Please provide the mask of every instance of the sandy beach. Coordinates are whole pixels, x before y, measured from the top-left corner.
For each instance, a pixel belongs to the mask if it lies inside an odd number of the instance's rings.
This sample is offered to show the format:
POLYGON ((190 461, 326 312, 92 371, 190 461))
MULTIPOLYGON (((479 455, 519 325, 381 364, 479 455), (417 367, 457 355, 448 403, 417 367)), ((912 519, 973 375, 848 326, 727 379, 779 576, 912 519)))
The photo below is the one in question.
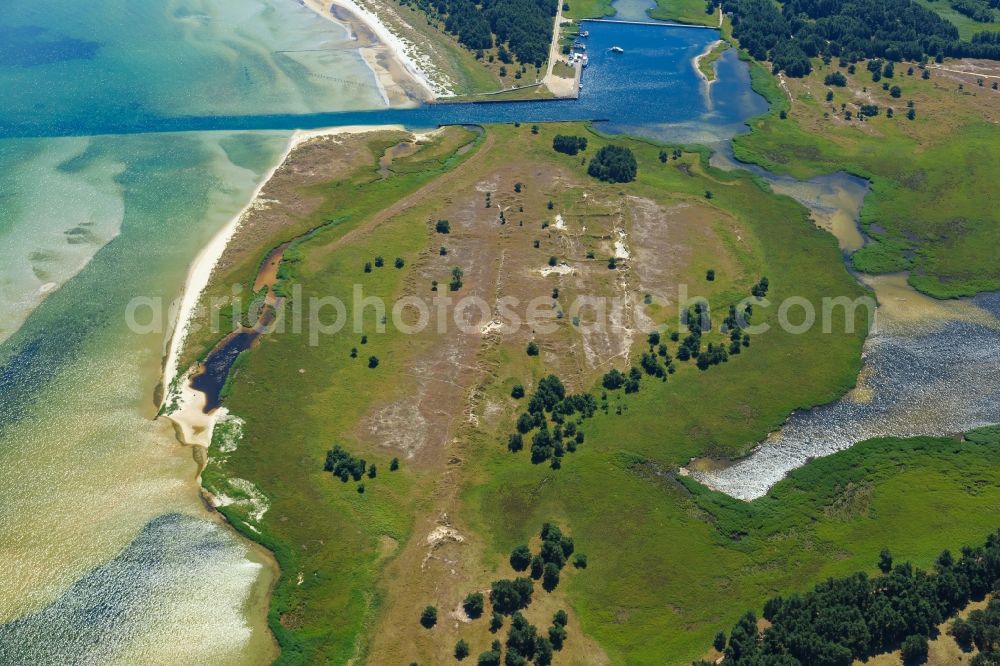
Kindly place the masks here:
POLYGON ((378 18, 376 14, 363 8, 352 0, 301 0, 303 5, 325 18, 346 27, 357 41, 360 54, 373 72, 386 103, 392 106, 404 106, 450 94, 449 90, 434 79, 433 72, 419 63, 420 56, 415 47, 391 32, 378 18))
POLYGON ((723 40, 716 40, 707 46, 704 51, 692 59, 692 63, 695 70, 698 75, 705 83, 709 88, 716 80, 716 78, 709 79, 700 67, 702 60, 707 57, 719 46, 724 43, 723 40))
POLYGON ((207 448, 211 442, 212 432, 221 409, 207 415, 203 411, 205 400, 204 394, 191 388, 188 381, 193 368, 179 368, 179 361, 188 329, 201 297, 217 264, 248 213, 256 203, 263 189, 296 148, 307 141, 320 137, 385 130, 406 131, 400 125, 386 126, 349 126, 306 131, 299 130, 292 134, 279 160, 260 182, 245 207, 224 226, 199 253, 191 266, 179 304, 164 367, 162 408, 165 416, 173 424, 179 440, 186 445, 207 448))

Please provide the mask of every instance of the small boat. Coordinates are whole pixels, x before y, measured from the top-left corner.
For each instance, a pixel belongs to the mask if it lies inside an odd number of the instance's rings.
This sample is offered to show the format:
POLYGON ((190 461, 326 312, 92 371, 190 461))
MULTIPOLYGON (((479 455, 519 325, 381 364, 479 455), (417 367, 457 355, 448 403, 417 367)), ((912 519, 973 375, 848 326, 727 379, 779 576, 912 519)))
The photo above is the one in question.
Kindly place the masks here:
POLYGON ((609 50, 615 53, 623 53, 624 49, 618 46, 612 46, 609 50))
POLYGON ((590 33, 589 32, 589 31, 584 30, 579 33, 579 37, 584 38, 588 38, 590 33))
POLYGON ((582 58, 582 65, 583 67, 587 67, 589 63, 589 59, 587 55, 583 55, 582 58))

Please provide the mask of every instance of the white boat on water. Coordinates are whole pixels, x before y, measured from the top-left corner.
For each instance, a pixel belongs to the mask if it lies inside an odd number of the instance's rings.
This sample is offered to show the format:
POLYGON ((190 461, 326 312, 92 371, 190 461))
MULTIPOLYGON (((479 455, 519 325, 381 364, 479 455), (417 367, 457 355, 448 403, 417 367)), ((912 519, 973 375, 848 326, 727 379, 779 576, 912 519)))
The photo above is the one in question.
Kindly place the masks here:
POLYGON ((579 33, 579 37, 584 38, 590 37, 589 36, 589 31, 584 30, 579 33))
POLYGON ((624 49, 618 46, 612 46, 609 50, 615 53, 623 53, 624 49))

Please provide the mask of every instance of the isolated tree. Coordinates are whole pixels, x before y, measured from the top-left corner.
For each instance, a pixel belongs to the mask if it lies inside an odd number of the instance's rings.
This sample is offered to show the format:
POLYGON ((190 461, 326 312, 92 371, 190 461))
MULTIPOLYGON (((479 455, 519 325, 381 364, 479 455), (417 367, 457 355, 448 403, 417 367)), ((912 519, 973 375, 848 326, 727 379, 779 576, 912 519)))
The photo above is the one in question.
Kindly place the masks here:
POLYGON ((513 614, 507 641, 508 651, 525 659, 532 659, 536 653, 537 631, 536 627, 530 624, 527 620, 519 611, 513 614))
POLYGON ((586 150, 588 140, 584 137, 561 135, 556 135, 553 140, 553 150, 569 155, 575 155, 581 151, 586 150))
POLYGON ((573 562, 573 566, 578 569, 583 569, 587 567, 588 561, 587 556, 581 553, 577 553, 574 558, 573 562))
POLYGON ((532 555, 528 546, 523 544, 514 548, 512 551, 509 559, 511 566, 514 570, 519 572, 527 570, 531 563, 532 559, 532 555))
POLYGON ((469 655, 470 651, 469 644, 463 639, 459 639, 455 645, 454 654, 456 660, 460 661, 464 659, 469 655))
POLYGON ((462 287, 463 283, 462 279, 464 274, 460 267, 456 266, 452 270, 451 274, 452 278, 449 284, 450 291, 458 291, 462 287))
POLYGON ((489 628, 490 632, 495 633, 501 629, 503 625, 503 617, 499 612, 494 611, 491 616, 489 628))
POLYGON ((540 579, 543 574, 544 563, 540 556, 536 555, 531 559, 530 574, 533 579, 540 579))
POLYGON ((368 361, 368 367, 372 369, 376 368, 379 364, 379 359, 375 356, 370 356, 369 360, 368 361))
POLYGON ((467 595, 463 602, 463 607, 466 613, 469 617, 474 619, 480 617, 484 610, 484 597, 482 593, 478 592, 472 592, 467 595))
POLYGON ((528 356, 539 356, 539 348, 537 344, 532 340, 527 346, 526 352, 528 356))
POLYGON ((364 267, 364 272, 367 273, 371 273, 372 271, 372 263, 370 262, 365 262, 364 267))
POLYGON ((847 78, 840 72, 832 72, 825 77, 824 82, 825 85, 830 86, 845 87, 847 84, 847 78))
POLYGON ((498 580, 492 584, 490 592, 490 600, 494 609, 503 614, 511 614, 530 605, 534 586, 530 578, 524 577, 519 577, 512 580, 498 580))
POLYGON ((395 268, 400 269, 404 267, 405 263, 403 259, 399 257, 397 257, 394 262, 394 264, 395 268))
POLYGON ((549 639, 541 637, 536 640, 535 651, 536 652, 534 662, 535 666, 547 666, 551 665, 553 657, 553 646, 549 639))
POLYGON ((911 635, 903 640, 901 647, 901 654, 904 664, 908 665, 915 664, 922 664, 927 661, 929 649, 927 636, 921 635, 911 635))
POLYGON ((437 220, 435 227, 436 232, 442 234, 450 234, 450 224, 448 220, 437 220))
POLYGON ((546 591, 550 592, 556 588, 559 582, 560 569, 558 565, 553 562, 547 562, 544 566, 542 580, 543 587, 546 591))
POLYGON ((399 461, 397 457, 393 457, 391 461, 390 462, 390 468, 389 466, 390 471, 394 471, 398 470, 399 466, 399 461))
POLYGON ((384 260, 382 256, 376 256, 374 260, 374 263, 375 267, 380 268, 384 266, 384 260))
POLYGON ((376 478, 377 474, 377 470, 376 465, 373 464, 369 466, 368 471, 367 473, 368 477, 373 479, 376 478))
POLYGON ((525 393, 523 385, 519 384, 515 384, 512 388, 511 393, 511 397, 516 399, 520 399, 524 397, 525 393))
POLYGON ((716 635, 713 641, 713 646, 717 651, 722 652, 725 650, 726 644, 726 636, 723 631, 719 631, 716 635))
POLYGON ((625 375, 616 369, 612 369, 602 377, 602 384, 605 389, 611 390, 615 390, 622 387, 625 382, 625 375))
POLYGON ((437 609, 432 606, 427 606, 422 612, 420 618, 420 624, 426 628, 429 629, 435 626, 437 622, 437 609))
POLYGON ((888 548, 884 548, 880 551, 878 567, 882 573, 888 573, 892 570, 893 562, 893 558, 888 548))
POLYGON ((562 649, 567 636, 565 625, 553 624, 548 630, 548 639, 554 649, 558 651, 562 649))
POLYGON ((497 650, 490 651, 481 653, 477 659, 477 666, 501 666, 501 653, 497 650))
POLYGON ((509 436, 508 445, 508 449, 512 452, 517 452, 523 449, 523 436, 519 433, 514 433, 509 436))

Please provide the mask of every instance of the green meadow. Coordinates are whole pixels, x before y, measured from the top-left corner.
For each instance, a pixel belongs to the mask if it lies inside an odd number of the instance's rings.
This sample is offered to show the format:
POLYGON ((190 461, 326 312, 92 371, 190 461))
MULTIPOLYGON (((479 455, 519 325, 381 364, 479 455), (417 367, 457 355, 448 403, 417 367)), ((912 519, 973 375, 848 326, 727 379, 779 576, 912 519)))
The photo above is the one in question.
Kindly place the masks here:
MULTIPOLYGON (((997 31, 996 23, 981 23, 974 20, 951 7, 950 3, 945 0, 917 0, 917 2, 927 8, 932 10, 951 23, 958 29, 960 38, 964 40, 969 40, 977 33, 982 32, 997 31)), ((1000 21, 1000 11, 993 9, 994 21, 1000 21)))
POLYGON ((656 6, 649 11, 650 17, 660 20, 700 25, 718 26, 718 8, 711 13, 706 12, 706 3, 702 0, 657 0, 656 6))
MULTIPOLYGON (((706 654, 713 635, 770 595, 802 589, 826 577, 874 567, 880 547, 925 565, 941 550, 981 541, 1000 498, 996 446, 950 439, 878 440, 826 458, 795 472, 768 496, 749 505, 709 491, 675 472, 693 457, 740 457, 794 411, 835 400, 855 384, 866 327, 846 332, 843 310, 834 308, 829 334, 818 326, 799 336, 778 328, 776 308, 759 303, 751 321, 773 325, 738 355, 703 372, 684 362, 666 382, 645 375, 639 393, 606 392, 608 409, 581 423, 587 439, 558 469, 531 464, 529 452, 509 453, 505 442, 524 403, 509 397, 513 383, 531 389, 550 371, 544 356, 528 357, 521 342, 482 346, 478 360, 492 371, 482 387, 483 403, 500 408, 478 427, 457 427, 448 456, 460 462, 458 527, 473 540, 468 567, 484 578, 460 583, 481 590, 503 569, 511 548, 528 540, 545 521, 557 521, 589 559, 587 571, 566 576, 559 590, 580 630, 599 643, 614 664, 685 663, 706 654)), ((220 509, 239 530, 273 550, 283 571, 273 595, 270 623, 282 647, 281 663, 369 662, 372 636, 385 632, 388 609, 403 594, 414 608, 436 595, 433 580, 406 569, 406 586, 382 584, 386 566, 413 541, 417 517, 437 514, 440 464, 373 443, 361 424, 376 403, 412 392, 418 379, 401 369, 446 340, 404 335, 390 325, 363 344, 356 334, 340 333, 312 346, 307 331, 268 335, 241 363, 226 406, 246 422, 236 451, 213 449, 203 478, 207 489, 239 499, 230 479, 250 479, 271 503, 262 521, 252 520, 245 502, 220 509), (336 443, 378 467, 377 477, 343 483, 321 468, 326 452, 336 443), (404 460, 399 471, 388 471, 393 456, 404 460)), ((363 281, 365 293, 391 299, 406 292, 411 266, 442 242, 428 222, 444 202, 461 195, 452 176, 472 184, 501 169, 584 169, 579 158, 552 152, 555 133, 586 134, 584 125, 542 125, 536 135, 528 127, 491 126, 468 152, 431 146, 393 163, 391 175, 378 177, 377 164, 362 165, 348 178, 311 188, 324 202, 316 218, 336 220, 296 246, 301 256, 284 275, 303 290, 301 298, 335 295, 350 303, 352 284, 363 281), (386 267, 362 274, 362 264, 380 254, 386 267), (408 204, 389 215, 376 214, 403 197, 408 204), (499 167, 491 158, 497 150, 510 157, 499 167)), ((638 161, 638 180, 623 185, 594 185, 591 196, 644 198, 684 210, 705 207, 734 231, 715 244, 680 235, 674 242, 691 248, 688 281, 711 299, 716 324, 761 275, 769 277, 771 302, 798 295, 821 309, 822 298, 866 295, 846 269, 834 238, 814 226, 803 207, 745 172, 727 173, 709 167, 705 153, 688 151, 664 162, 655 143, 589 133, 588 156, 609 142, 631 147, 638 161), (735 266, 708 286, 705 267, 735 266)), ((436 637, 413 620, 387 627, 397 644, 425 646, 436 637)), ((680 329, 675 306, 650 309, 668 333, 680 329)), ((597 371, 567 379, 591 388, 598 404, 606 404, 597 371)), ((364 331, 378 330, 374 310, 365 312, 364 331)), ((561 209, 574 205, 554 190, 550 195, 561 209)), ((645 350, 641 333, 632 356, 645 350)), ((705 333, 705 342, 723 339, 716 333, 705 333)))
MULTIPOLYGON (((596 417, 585 444, 557 471, 531 467, 523 457, 516 463, 500 453, 484 459, 483 485, 468 492, 471 511, 478 511, 480 529, 492 536, 493 556, 499 561, 530 534, 538 520, 553 517, 570 528, 577 544, 586 544, 588 574, 569 578, 567 595, 584 631, 602 644, 614 664, 688 663, 707 654, 716 631, 726 631, 746 609, 759 610, 769 596, 802 591, 823 580, 860 570, 874 572, 880 548, 889 546, 897 560, 928 567, 941 550, 977 542, 997 527, 993 518, 1000 495, 997 446, 950 439, 873 440, 798 469, 763 498, 748 504, 713 492, 670 471, 670 465, 630 449, 654 438, 635 436, 638 405, 621 416, 596 417)), ((651 452, 661 460, 671 453, 666 446, 651 452)))
POLYGON ((996 262, 994 249, 1000 242, 1000 212, 988 203, 989 194, 1000 176, 1000 134, 996 130, 999 94, 986 86, 980 87, 972 76, 962 83, 932 69, 929 80, 922 79, 916 66, 910 76, 907 63, 898 64, 894 78, 875 84, 861 62, 855 75, 847 74, 848 86, 827 88, 823 83, 824 76, 839 67, 816 62, 815 72, 804 79, 786 79, 792 102, 760 65, 752 65, 754 87, 774 103, 770 113, 751 122, 752 132, 734 139, 734 151, 738 159, 802 179, 843 169, 871 181, 871 190, 860 217, 867 234, 875 241, 854 255, 854 267, 866 272, 883 273, 910 270, 910 285, 937 298, 952 298, 1000 288, 1000 265, 996 262), (881 114, 862 123, 856 119, 860 102, 878 104, 881 114), (883 89, 882 82, 901 88, 897 99, 883 89), (915 119, 906 118, 909 103, 914 105, 915 119), (855 118, 844 120, 845 107, 855 118), (833 100, 826 101, 827 90, 833 92, 833 100), (894 117, 887 118, 887 108, 894 110, 894 117))

